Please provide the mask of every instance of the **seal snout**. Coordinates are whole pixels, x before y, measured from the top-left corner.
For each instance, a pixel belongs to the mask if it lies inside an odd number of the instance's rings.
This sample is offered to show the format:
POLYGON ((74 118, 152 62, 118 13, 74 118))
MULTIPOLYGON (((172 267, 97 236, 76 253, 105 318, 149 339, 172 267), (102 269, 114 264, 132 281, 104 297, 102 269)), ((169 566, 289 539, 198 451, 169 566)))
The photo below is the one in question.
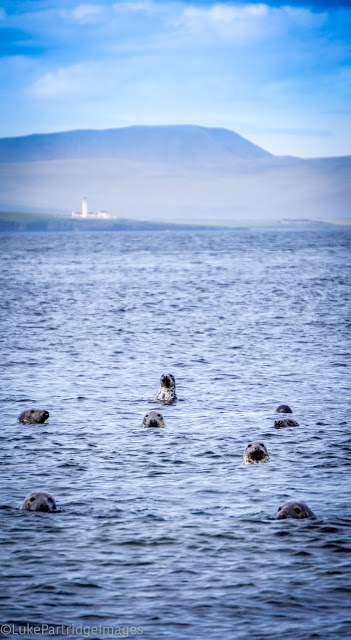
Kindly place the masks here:
POLYGON ((256 461, 262 460, 265 456, 265 454, 263 450, 259 448, 254 448, 256 449, 251 450, 250 455, 253 460, 258 460, 256 461))
POLYGON ((42 503, 37 504, 37 505, 35 510, 37 511, 46 512, 50 512, 50 509, 48 504, 42 503))

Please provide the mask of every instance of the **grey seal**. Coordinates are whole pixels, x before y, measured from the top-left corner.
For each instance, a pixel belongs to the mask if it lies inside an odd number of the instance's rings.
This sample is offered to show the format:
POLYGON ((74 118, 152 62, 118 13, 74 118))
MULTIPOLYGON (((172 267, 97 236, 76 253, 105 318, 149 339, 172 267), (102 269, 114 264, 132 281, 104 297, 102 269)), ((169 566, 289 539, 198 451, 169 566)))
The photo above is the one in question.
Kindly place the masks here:
POLYGON ((35 409, 24 410, 18 417, 18 421, 25 424, 40 423, 44 423, 49 417, 49 413, 47 410, 35 409))
POLYGON ((289 418, 285 419, 277 420, 274 422, 274 426, 276 429, 283 428, 291 426, 299 426, 299 423, 292 419, 289 418))
POLYGON ((21 508, 25 510, 36 511, 48 512, 52 512, 56 511, 56 504, 53 498, 48 494, 44 492, 35 492, 30 494, 26 497, 24 502, 21 508))
POLYGON ((280 506, 276 514, 276 519, 284 519, 289 518, 302 519, 311 517, 315 517, 313 513, 305 503, 301 502, 289 501, 280 506))
POLYGON ((257 464, 261 462, 269 462, 269 457, 268 452, 266 446, 262 443, 255 441, 249 444, 246 448, 243 458, 243 464, 257 464))
POLYGON ((156 411, 152 410, 153 411, 148 412, 144 417, 142 425, 143 428, 155 428, 159 427, 163 428, 167 425, 166 424, 162 415, 162 414, 156 411))
POLYGON ((279 405, 276 410, 277 413, 293 413, 291 408, 287 405, 281 404, 283 405, 279 405))
POLYGON ((173 404, 177 400, 176 389, 175 377, 171 374, 162 374, 160 381, 160 385, 158 393, 156 400, 157 400, 165 404, 173 404))

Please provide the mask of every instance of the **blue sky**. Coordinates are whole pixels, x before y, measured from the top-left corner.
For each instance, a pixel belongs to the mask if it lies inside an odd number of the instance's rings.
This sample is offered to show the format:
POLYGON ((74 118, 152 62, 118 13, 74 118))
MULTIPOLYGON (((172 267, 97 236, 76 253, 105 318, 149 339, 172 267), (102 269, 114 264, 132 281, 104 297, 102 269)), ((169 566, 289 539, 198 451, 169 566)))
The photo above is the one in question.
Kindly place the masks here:
POLYGON ((351 154, 351 3, 314 0, 284 2, 194 2, 146 0, 83 2, 48 0, 0 1, 1 56, 0 65, 1 114, 0 137, 83 128, 105 128, 141 124, 195 124, 230 128, 275 154, 307 157, 351 154))

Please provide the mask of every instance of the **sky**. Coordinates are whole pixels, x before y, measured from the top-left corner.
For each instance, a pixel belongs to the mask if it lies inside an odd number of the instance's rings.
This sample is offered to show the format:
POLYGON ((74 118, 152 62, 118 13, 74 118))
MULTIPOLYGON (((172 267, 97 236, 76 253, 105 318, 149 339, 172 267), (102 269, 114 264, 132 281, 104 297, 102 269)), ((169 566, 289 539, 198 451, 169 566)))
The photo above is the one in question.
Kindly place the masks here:
POLYGON ((351 1, 305 0, 235 2, 138 0, 124 1, 108 0, 85 2, 70 0, 0 0, 0 80, 1 102, 0 137, 92 128, 100 129, 141 124, 193 124, 231 129, 274 154, 307 157, 351 155, 351 1))

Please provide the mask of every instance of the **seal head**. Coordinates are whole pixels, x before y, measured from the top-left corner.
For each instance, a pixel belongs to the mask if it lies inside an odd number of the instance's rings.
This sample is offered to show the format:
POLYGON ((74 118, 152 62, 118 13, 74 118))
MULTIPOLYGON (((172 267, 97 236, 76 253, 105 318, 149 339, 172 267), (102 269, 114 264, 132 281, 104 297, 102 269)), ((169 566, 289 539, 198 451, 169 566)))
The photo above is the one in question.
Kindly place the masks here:
POLYGON ((49 417, 49 412, 45 410, 37 409, 28 409, 30 410, 25 410, 18 416, 18 421, 25 424, 40 423, 44 423, 49 417))
POLYGON ((281 404, 283 405, 279 405, 276 410, 277 413, 293 413, 291 408, 287 405, 281 404))
POLYGON ((177 400, 176 391, 176 385, 174 376, 171 374, 162 374, 160 381, 160 385, 158 393, 156 400, 168 405, 173 403, 177 400))
POLYGON ((29 494, 26 498, 21 508, 25 510, 35 511, 48 512, 52 512, 56 511, 56 504, 53 498, 49 494, 42 492, 37 492, 29 494))
POLYGON ((287 419, 276 420, 274 423, 274 427, 277 429, 282 428, 294 426, 299 426, 299 423, 296 421, 292 419, 287 419))
POLYGON ((162 415, 162 414, 156 411, 149 411, 144 417, 142 425, 143 428, 163 428, 167 425, 166 424, 162 415))
POLYGON ((250 443, 246 448, 243 458, 243 464, 257 464, 261 462, 269 462, 269 457, 268 452, 266 446, 262 443, 256 441, 250 443))
POLYGON ((285 503, 278 508, 276 515, 276 519, 285 519, 289 518, 302 519, 311 517, 315 517, 313 513, 305 503, 301 502, 290 501, 285 503))

